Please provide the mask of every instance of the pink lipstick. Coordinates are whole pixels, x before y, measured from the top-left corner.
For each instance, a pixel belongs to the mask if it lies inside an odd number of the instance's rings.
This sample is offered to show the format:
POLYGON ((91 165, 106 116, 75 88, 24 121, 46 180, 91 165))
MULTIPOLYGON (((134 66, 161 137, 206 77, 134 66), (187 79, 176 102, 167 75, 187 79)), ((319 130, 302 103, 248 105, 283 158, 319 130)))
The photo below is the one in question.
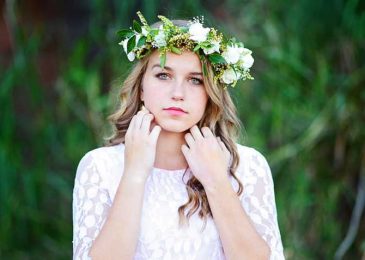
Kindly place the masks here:
POLYGON ((188 113, 182 109, 178 107, 170 107, 163 110, 167 111, 169 114, 174 115, 182 115, 188 113))

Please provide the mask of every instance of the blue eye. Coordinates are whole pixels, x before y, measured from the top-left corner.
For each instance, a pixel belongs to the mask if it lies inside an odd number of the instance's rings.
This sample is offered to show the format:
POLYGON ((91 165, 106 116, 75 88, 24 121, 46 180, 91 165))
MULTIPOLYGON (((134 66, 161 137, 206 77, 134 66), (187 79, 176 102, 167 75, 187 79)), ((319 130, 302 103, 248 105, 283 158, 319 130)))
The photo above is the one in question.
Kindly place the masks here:
POLYGON ((202 80, 198 78, 191 78, 191 82, 195 85, 202 85, 203 84, 203 80, 202 80))
POLYGON ((165 80, 169 79, 169 75, 166 73, 160 73, 156 74, 156 77, 162 80, 165 80))

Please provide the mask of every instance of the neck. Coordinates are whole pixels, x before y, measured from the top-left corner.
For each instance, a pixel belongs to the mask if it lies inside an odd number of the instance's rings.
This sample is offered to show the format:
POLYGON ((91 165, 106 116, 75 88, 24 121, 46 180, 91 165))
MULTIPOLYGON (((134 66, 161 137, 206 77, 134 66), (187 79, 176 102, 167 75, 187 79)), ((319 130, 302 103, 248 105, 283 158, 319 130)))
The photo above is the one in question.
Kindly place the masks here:
POLYGON ((186 160, 181 150, 181 146, 186 143, 184 138, 185 132, 179 133, 170 132, 162 130, 160 133, 157 143, 155 160, 154 167, 169 170, 174 170, 183 169, 188 167, 186 160))

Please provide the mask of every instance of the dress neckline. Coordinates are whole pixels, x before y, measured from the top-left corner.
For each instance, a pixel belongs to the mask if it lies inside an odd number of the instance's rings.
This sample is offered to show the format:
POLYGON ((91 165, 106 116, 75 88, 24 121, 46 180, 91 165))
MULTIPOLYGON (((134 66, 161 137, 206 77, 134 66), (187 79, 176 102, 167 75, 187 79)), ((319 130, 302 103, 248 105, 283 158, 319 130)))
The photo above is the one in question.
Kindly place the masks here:
MULTIPOLYGON (((189 169, 190 168, 186 168, 173 170, 164 169, 156 167, 153 167, 153 171, 156 172, 164 173, 174 175, 178 174, 182 174, 187 170, 188 173, 189 169)), ((125 147, 124 143, 121 143, 117 145, 118 148, 118 145, 120 149, 124 149, 125 147)))
POLYGON ((164 169, 156 167, 153 167, 153 170, 156 171, 170 173, 182 173, 189 169, 190 168, 186 168, 173 170, 164 169))
POLYGON ((189 169, 168 170, 159 168, 153 167, 152 174, 149 176, 154 176, 160 178, 166 178, 171 179, 169 178, 176 179, 182 179, 186 170, 186 173, 184 179, 187 178, 189 178, 191 174, 189 169))

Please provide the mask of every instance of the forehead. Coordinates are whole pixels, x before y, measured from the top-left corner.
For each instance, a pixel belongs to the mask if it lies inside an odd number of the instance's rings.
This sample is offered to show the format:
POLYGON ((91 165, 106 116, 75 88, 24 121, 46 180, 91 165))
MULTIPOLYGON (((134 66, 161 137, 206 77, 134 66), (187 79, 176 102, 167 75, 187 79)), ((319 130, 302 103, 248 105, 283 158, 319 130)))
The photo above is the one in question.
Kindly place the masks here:
MULTIPOLYGON (((185 51, 181 53, 183 54, 176 54, 169 52, 167 52, 166 59, 166 67, 168 67, 175 71, 192 72, 201 73, 202 69, 201 67, 201 63, 199 57, 194 53, 189 51, 185 51)), ((160 52, 156 51, 151 54, 148 64, 148 68, 151 69, 154 65, 159 64, 160 64, 160 58, 159 53, 160 52)))

